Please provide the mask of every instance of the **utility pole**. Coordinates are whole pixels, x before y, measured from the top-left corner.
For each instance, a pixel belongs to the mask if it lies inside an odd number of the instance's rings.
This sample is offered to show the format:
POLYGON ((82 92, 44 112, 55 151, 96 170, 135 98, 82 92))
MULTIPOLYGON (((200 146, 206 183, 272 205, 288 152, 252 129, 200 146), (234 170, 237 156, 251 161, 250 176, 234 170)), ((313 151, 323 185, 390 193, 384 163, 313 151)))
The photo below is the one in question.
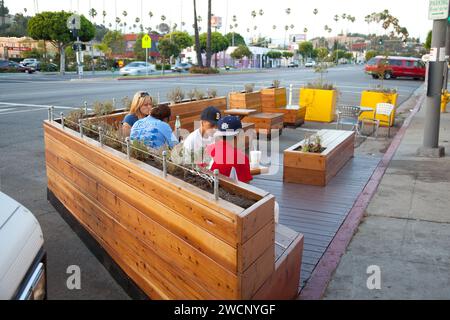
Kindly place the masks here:
MULTIPOLYGON (((444 78, 445 76, 443 88, 444 90, 448 90, 448 86, 449 76, 448 77, 449 67, 448 60, 450 56, 450 21, 448 20, 447 19, 447 24, 446 43, 446 52, 447 62, 445 65, 444 78)), ((450 15, 450 9, 449 11, 449 17, 450 15)))
POLYGON ((447 5, 445 9, 440 6, 435 5, 436 1, 430 0, 430 4, 429 17, 433 22, 432 40, 428 74, 428 83, 425 110, 426 114, 424 131, 423 146, 418 151, 418 155, 432 158, 443 157, 445 154, 445 148, 439 146, 440 114, 441 95, 444 82, 444 78, 445 64, 447 63, 445 55, 446 49, 447 29, 449 9, 450 0, 447 0, 447 5))

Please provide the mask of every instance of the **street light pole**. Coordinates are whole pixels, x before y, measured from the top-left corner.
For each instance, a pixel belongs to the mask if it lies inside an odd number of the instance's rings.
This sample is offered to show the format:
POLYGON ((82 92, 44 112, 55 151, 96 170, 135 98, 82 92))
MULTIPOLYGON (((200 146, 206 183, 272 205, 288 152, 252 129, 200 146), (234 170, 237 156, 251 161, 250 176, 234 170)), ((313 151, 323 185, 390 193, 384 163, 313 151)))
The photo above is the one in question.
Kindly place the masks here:
POLYGON ((424 130, 423 146, 418 151, 418 156, 431 157, 442 157, 445 155, 445 151, 444 147, 439 147, 440 115, 440 111, 441 97, 444 80, 444 73, 446 61, 445 56, 447 25, 448 24, 447 19, 441 19, 439 20, 434 20, 433 25, 431 51, 432 49, 432 56, 429 63, 428 80, 426 103, 425 110, 426 114, 424 130))

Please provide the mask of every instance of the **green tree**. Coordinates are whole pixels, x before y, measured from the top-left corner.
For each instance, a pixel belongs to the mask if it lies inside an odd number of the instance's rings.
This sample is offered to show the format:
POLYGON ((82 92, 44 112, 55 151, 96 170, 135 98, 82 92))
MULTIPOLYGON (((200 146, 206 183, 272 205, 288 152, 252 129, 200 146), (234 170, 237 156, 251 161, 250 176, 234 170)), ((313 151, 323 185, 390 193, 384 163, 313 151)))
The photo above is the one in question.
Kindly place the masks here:
POLYGON ((282 57, 286 59, 286 60, 293 57, 294 55, 294 53, 288 51, 284 51, 283 53, 282 51, 282 57))
POLYGON ((368 61, 373 58, 377 56, 379 54, 376 51, 372 50, 368 50, 365 55, 365 60, 368 61))
MULTIPOLYGON (((237 47, 230 55, 233 60, 239 60, 243 59, 244 57, 251 58, 253 54, 252 53, 249 48, 245 45, 241 45, 237 47)), ((234 65, 234 61, 233 62, 234 65)))
POLYGON ((315 50, 316 52, 316 57, 320 60, 318 61, 323 61, 327 58, 329 54, 329 50, 328 49, 324 47, 320 47, 315 50))
POLYGON ((102 42, 103 39, 106 34, 109 30, 108 28, 107 28, 103 25, 98 25, 96 24, 94 25, 95 29, 95 37, 94 39, 99 42, 102 42))
POLYGON ((195 49, 197 57, 197 63, 199 67, 203 67, 202 52, 201 48, 199 31, 198 20, 197 9, 196 4, 196 0, 193 0, 194 20, 194 26, 193 24, 194 29, 195 45, 195 49))
MULTIPOLYGON (((212 15, 211 8, 212 10, 212 0, 208 0, 208 11, 207 20, 208 18, 207 25, 206 48, 206 67, 209 68, 211 67, 211 61, 212 53, 218 53, 213 50, 212 37, 211 23, 212 15)), ((216 61, 215 66, 217 69, 217 54, 216 57, 216 61)), ((221 49, 219 52, 222 51, 221 49)))
POLYGON ((191 47, 194 43, 194 41, 192 37, 186 32, 179 31, 175 31, 164 36, 165 39, 170 39, 182 50, 186 48, 191 47))
MULTIPOLYGON (((229 44, 228 39, 219 32, 212 32, 211 35, 211 53, 216 54, 215 61, 215 66, 217 69, 217 55, 218 53, 226 50, 229 46, 229 44)), ((202 51, 202 52, 206 52, 207 48, 207 40, 208 36, 207 33, 203 33, 200 37, 200 47, 202 51)))
POLYGON ((125 42, 123 38, 123 34, 119 31, 111 31, 111 30, 107 32, 103 38, 102 44, 111 50, 111 54, 123 54, 125 50, 125 42))
MULTIPOLYGON (((158 49, 162 58, 163 64, 164 65, 166 60, 171 58, 172 57, 177 57, 180 55, 181 51, 180 49, 174 41, 166 38, 164 38, 159 41, 158 45, 158 49)), ((164 75, 164 70, 165 68, 163 67, 163 73, 164 75)))
POLYGON ((429 31, 427 35, 427 37, 424 45, 425 49, 429 50, 431 49, 432 35, 432 31, 429 31))
POLYGON ((276 59, 281 59, 282 57, 282 53, 279 51, 270 51, 266 53, 266 56, 271 59, 278 60, 276 59))
POLYGON ((304 61, 306 57, 311 57, 313 52, 313 46, 312 42, 306 41, 301 43, 300 42, 298 51, 302 56, 304 61))
POLYGON ((229 44, 232 46, 239 46, 243 45, 246 46, 246 43, 244 39, 241 34, 234 32, 230 32, 225 35, 225 36, 228 40, 229 44))
POLYGON ((0 36, 9 37, 22 37, 27 36, 27 28, 30 17, 25 16, 21 13, 19 13, 14 16, 13 21, 10 25, 7 24, 0 26, 0 36))
MULTIPOLYGON (((62 11, 60 12, 43 12, 31 18, 28 23, 28 32, 29 36, 36 40, 44 40, 49 41, 57 48, 60 55, 60 71, 63 75, 65 71, 65 48, 72 44, 76 40, 70 31, 67 26, 67 21, 72 14, 67 12, 62 11)), ((81 16, 80 23, 80 28, 78 35, 81 41, 87 42, 94 38, 95 34, 95 29, 91 22, 83 16, 81 16)))
POLYGON ((143 33, 141 33, 137 35, 137 38, 133 48, 134 54, 136 59, 141 60, 146 60, 146 49, 143 49, 142 46, 142 39, 145 34, 143 33))

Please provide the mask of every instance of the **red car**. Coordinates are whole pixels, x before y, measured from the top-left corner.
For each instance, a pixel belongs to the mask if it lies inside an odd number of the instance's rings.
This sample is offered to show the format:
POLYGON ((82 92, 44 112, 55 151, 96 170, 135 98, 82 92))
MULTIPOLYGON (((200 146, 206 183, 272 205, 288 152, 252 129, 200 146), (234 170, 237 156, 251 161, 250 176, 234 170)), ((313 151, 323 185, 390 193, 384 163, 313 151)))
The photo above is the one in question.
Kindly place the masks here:
POLYGON ((372 75, 373 79, 377 79, 381 76, 384 76, 384 79, 390 79, 400 77, 406 77, 413 78, 417 80, 425 80, 426 72, 426 67, 425 63, 421 60, 416 58, 406 57, 390 57, 378 56, 371 59, 367 62, 365 69, 365 73, 372 75))

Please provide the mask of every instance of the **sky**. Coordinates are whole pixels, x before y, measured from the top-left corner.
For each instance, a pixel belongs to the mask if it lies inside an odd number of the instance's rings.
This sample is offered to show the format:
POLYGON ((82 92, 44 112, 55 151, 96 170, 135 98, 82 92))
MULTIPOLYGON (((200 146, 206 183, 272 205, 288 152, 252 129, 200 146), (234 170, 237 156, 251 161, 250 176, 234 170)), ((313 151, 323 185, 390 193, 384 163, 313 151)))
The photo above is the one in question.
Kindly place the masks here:
MULTIPOLYGON (((334 36, 342 31, 365 33, 385 34, 385 30, 375 24, 368 25, 364 21, 364 17, 369 14, 387 9, 400 20, 400 24, 408 29, 411 37, 419 37, 423 42, 433 23, 428 20, 428 0, 379 0, 373 1, 351 0, 316 0, 312 1, 296 0, 246 0, 212 0, 212 13, 222 17, 223 25, 220 32, 230 31, 229 24, 234 24, 232 17, 236 15, 238 27, 234 30, 240 33, 246 38, 259 35, 267 35, 277 43, 282 43, 286 35, 284 27, 293 25, 295 29, 290 29, 286 34, 293 34, 304 33, 304 29, 308 28, 307 37, 309 39, 319 36, 334 36), (336 23, 332 18, 337 14, 341 16, 344 13, 357 17, 355 23, 340 21, 336 23), (252 10, 258 11, 263 10, 263 15, 252 18, 251 14, 252 10), (333 30, 330 34, 324 30, 325 24, 333 30), (317 15, 312 14, 315 7, 319 11, 317 15), (286 8, 291 8, 291 13, 287 15, 286 8), (246 32, 250 28, 250 33, 246 32)), ((106 24, 112 23, 114 27, 116 14, 124 21, 122 13, 125 9, 128 13, 126 21, 129 26, 133 24, 136 17, 140 18, 145 27, 149 26, 153 28, 161 22, 161 15, 167 16, 166 23, 177 23, 180 27, 181 21, 185 21, 185 30, 192 33, 193 15, 193 0, 167 0, 161 1, 147 0, 5 0, 5 4, 9 9, 11 13, 23 12, 26 7, 29 14, 35 14, 35 3, 38 2, 38 12, 62 10, 76 12, 87 15, 89 8, 95 8, 98 14, 94 21, 99 24, 103 23, 102 10, 107 11, 106 24), (154 14, 153 19, 148 16, 149 10, 154 14)), ((207 0, 197 0, 198 14, 203 17, 202 30, 206 30, 207 0)))

